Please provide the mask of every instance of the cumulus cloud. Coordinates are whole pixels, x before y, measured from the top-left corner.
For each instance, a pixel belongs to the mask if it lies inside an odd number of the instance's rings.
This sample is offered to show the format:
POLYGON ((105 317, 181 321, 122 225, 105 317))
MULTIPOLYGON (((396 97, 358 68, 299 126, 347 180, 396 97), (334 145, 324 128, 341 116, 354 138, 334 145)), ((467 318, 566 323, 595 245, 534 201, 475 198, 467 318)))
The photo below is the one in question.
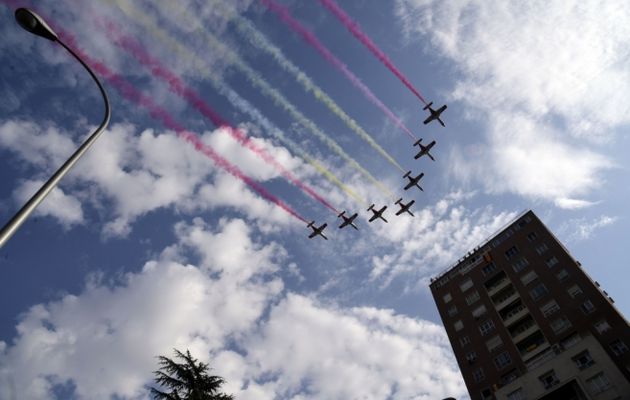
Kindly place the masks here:
MULTIPOLYGON (((74 225, 84 223, 84 217, 80 201, 75 197, 64 193, 62 189, 55 187, 35 210, 35 215, 47 216, 51 216, 55 218, 67 229, 74 225)), ((18 204, 23 204, 42 187, 45 181, 26 180, 14 192, 14 197, 18 204)))
POLYGON ((95 278, 78 295, 66 295, 57 301, 36 305, 20 317, 16 337, 11 344, 0 342, 0 398, 47 399, 56 385, 72 385, 78 398, 104 399, 116 396, 123 398, 144 398, 158 354, 170 354, 172 347, 189 348, 200 359, 211 363, 216 373, 229 379, 226 389, 242 399, 272 399, 276 398, 313 399, 410 397, 430 399, 465 393, 464 386, 448 348, 448 342, 442 328, 432 323, 398 315, 390 310, 364 307, 345 309, 297 294, 283 293, 283 282, 277 275, 286 263, 286 252, 276 242, 262 243, 243 220, 224 220, 213 230, 198 220, 191 224, 178 223, 179 241, 163 251, 157 259, 148 261, 140 272, 126 274, 119 282, 103 282, 95 278))
MULTIPOLYGON (((214 207, 230 207, 257 219, 260 224, 286 226, 291 219, 284 211, 255 194, 242 182, 216 168, 212 161, 172 134, 145 130, 137 134, 135 127, 129 124, 115 124, 105 133, 76 166, 62 184, 91 183, 96 194, 83 200, 99 208, 103 198, 113 202, 113 215, 103 229, 104 234, 111 236, 126 236, 130 231, 132 222, 153 210, 170 207, 182 211, 196 212, 214 207)), ((71 154, 75 147, 68 135, 54 127, 42 128, 30 122, 9 120, 0 125, 0 145, 10 150, 18 157, 42 171, 43 167, 55 169, 71 154)), ((221 129, 202 134, 202 139, 226 158, 235 160, 244 173, 260 181, 271 180, 279 176, 279 172, 250 151, 245 149, 221 129)), ((64 201, 65 210, 56 210, 49 206, 42 212, 57 218, 65 225, 82 222, 81 206, 76 199, 66 193, 56 192, 54 202, 64 201)), ((269 140, 253 138, 256 144, 289 170, 295 170, 297 175, 302 174, 302 164, 284 148, 275 146, 269 140)), ((33 185, 18 188, 16 192, 22 200, 33 185)))
MULTIPOLYGON (((469 116, 487 121, 488 125, 480 156, 473 161, 460 157, 454 165, 458 174, 468 167, 475 171, 474 180, 483 182, 490 191, 511 191, 529 197, 547 199, 563 206, 561 199, 586 200, 578 198, 589 193, 600 184, 602 173, 614 163, 598 153, 597 143, 614 140, 615 128, 630 122, 630 106, 623 96, 630 88, 630 74, 624 65, 630 50, 626 39, 630 34, 625 2, 572 1, 552 4, 543 2, 522 4, 472 0, 464 2, 421 0, 397 0, 397 13, 409 38, 428 39, 431 47, 456 64, 459 75, 451 98, 462 102, 469 116), (533 185, 531 179, 542 179, 541 185, 533 185)), ((461 149, 460 154, 469 154, 468 149, 461 149)))

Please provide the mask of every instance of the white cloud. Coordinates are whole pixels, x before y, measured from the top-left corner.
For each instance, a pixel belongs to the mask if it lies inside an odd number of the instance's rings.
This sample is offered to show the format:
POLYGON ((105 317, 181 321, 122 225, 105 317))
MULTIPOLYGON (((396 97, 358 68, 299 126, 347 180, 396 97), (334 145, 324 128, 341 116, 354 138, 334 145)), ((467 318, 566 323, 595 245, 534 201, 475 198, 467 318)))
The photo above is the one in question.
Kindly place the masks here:
MULTIPOLYGON (((75 197, 65 194, 62 189, 55 187, 35 210, 34 214, 45 216, 47 215, 55 217, 66 229, 76 224, 83 224, 84 218, 82 207, 80 201, 75 197)), ((27 200, 39 190, 44 183, 43 181, 26 180, 14 192, 14 197, 18 204, 25 204, 27 200)))
MULTIPOLYGON (((108 129, 62 181, 67 193, 54 197, 69 207, 66 211, 46 208, 46 214, 56 217, 64 224, 81 222, 80 213, 76 210, 82 206, 68 194, 68 188, 74 187, 73 183, 96 183, 91 189, 91 195, 83 199, 97 208, 102 207, 103 200, 113 201, 113 216, 103 229, 105 235, 122 236, 129 234, 132 221, 156 209, 172 207, 182 211, 197 212, 215 207, 226 207, 236 209, 271 230, 276 225, 287 226, 292 219, 287 213, 250 190, 246 184, 216 168, 212 161, 173 134, 145 130, 138 135, 131 124, 115 124, 108 129)), ((0 125, 0 146, 7 148, 23 160, 43 170, 57 168, 72 152, 75 146, 66 134, 53 127, 43 129, 30 122, 16 121, 7 121, 0 125)), ((201 138, 225 157, 235 160, 246 175, 252 175, 255 180, 269 180, 279 176, 279 172, 250 151, 245 149, 221 130, 204 133, 201 138)), ((265 139, 252 138, 258 147, 263 149, 289 170, 296 170, 296 176, 302 174, 302 164, 284 148, 275 146, 265 139)), ((27 188, 23 187, 17 191, 24 198, 27 188)))
POLYGON ((384 286, 389 285, 396 277, 404 276, 407 289, 416 289, 427 284, 428 279, 502 227, 514 217, 517 213, 506 211, 497 212, 490 206, 470 210, 465 204, 475 195, 473 193, 453 192, 431 206, 416 212, 415 218, 405 217, 396 217, 395 224, 383 224, 377 231, 382 243, 387 243, 391 246, 380 249, 379 254, 372 257, 372 269, 370 273, 370 279, 384 286))
POLYGON ((573 199, 565 198, 558 198, 555 202, 557 207, 572 210, 580 209, 589 207, 598 203, 582 200, 573 199))
POLYGON ((228 379, 227 389, 240 399, 291 398, 295 399, 378 398, 392 397, 430 399, 465 393, 463 383, 450 353, 445 333, 441 327, 432 323, 397 315, 393 311, 373 308, 341 309, 333 305, 322 305, 314 299, 295 294, 282 295, 283 283, 276 275, 286 262, 286 252, 276 243, 262 243, 254 238, 255 233, 243 220, 223 220, 214 231, 198 220, 192 225, 178 224, 179 242, 164 250, 158 259, 146 263, 140 272, 126 274, 119 284, 101 282, 96 278, 78 295, 66 295, 60 300, 34 306, 20 317, 17 336, 10 345, 0 342, 0 398, 48 399, 53 385, 72 382, 79 398, 104 399, 115 395, 124 398, 144 398, 158 354, 170 354, 173 347, 190 349, 200 359, 210 362, 214 372, 228 379), (199 256, 198 267, 191 264, 188 255, 192 249, 192 257, 199 256))
MULTIPOLYGON (((469 115, 489 122, 480 158, 458 157, 454 173, 458 176, 466 167, 476 172, 472 179, 483 182, 490 191, 511 191, 529 197, 546 199, 561 204, 563 198, 585 201, 577 198, 591 192, 601 184, 601 173, 614 164, 598 153, 597 143, 614 140, 615 128, 630 122, 630 106, 623 96, 630 88, 630 73, 624 65, 630 52, 627 38, 630 34, 630 20, 622 10, 627 10, 626 2, 568 1, 557 3, 511 3, 475 0, 465 1, 397 0, 397 13, 409 38, 429 39, 432 48, 451 60, 462 74, 451 97, 462 102, 469 115), (535 185, 534 179, 542 181, 535 185)), ((470 154, 468 149, 460 149, 459 155, 470 154)))
POLYGON ((584 218, 571 219, 562 224, 559 229, 559 235, 567 235, 567 241, 574 242, 590 239, 596 231, 613 224, 618 220, 618 217, 613 217, 605 215, 602 215, 591 220, 584 218))

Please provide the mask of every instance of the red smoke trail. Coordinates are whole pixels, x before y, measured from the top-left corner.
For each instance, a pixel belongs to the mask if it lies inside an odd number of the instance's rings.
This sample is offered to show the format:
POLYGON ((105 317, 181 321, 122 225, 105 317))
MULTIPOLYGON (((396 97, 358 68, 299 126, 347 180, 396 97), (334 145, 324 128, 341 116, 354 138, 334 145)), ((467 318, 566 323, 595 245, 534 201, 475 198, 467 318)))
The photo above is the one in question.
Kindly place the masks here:
POLYGON ((161 63, 146 52, 139 42, 129 36, 120 34, 121 29, 112 22, 108 21, 104 23, 108 36, 113 39, 116 44, 130 53, 156 76, 161 78, 167 82, 171 90, 188 101, 203 115, 210 119, 216 127, 224 128, 240 143, 249 149, 269 164, 273 165, 276 169, 292 183, 337 214, 338 210, 320 195, 297 178, 264 149, 260 147, 239 129, 234 128, 204 101, 199 94, 189 87, 173 72, 164 67, 161 63))
POLYGON ((270 193, 263 187, 251 178, 246 175, 237 167, 217 153, 209 146, 203 143, 197 135, 188 131, 170 115, 168 111, 156 104, 148 97, 143 94, 130 83, 103 64, 93 59, 77 47, 75 37, 53 25, 47 21, 64 41, 87 63, 98 73, 106 79, 126 98, 148 109, 151 116, 162 123, 166 127, 175 131, 178 136, 191 144, 199 151, 211 159, 216 165, 247 184, 264 198, 277 205, 290 214, 303 222, 308 222, 304 218, 285 203, 270 193))
POLYGON ((358 24, 348 15, 338 5, 334 0, 319 0, 321 4, 340 20, 343 25, 361 42, 396 76, 400 79, 402 83, 426 105, 427 103, 423 97, 400 71, 396 67, 385 53, 363 32, 358 24))
POLYGON ((283 22, 287 24, 293 31, 301 35, 305 41, 315 48, 324 58, 343 73, 350 82, 354 85, 374 104, 384 112, 386 116, 413 139, 415 139, 415 135, 407 128, 399 118, 395 116, 391 110, 377 98, 375 94, 355 75, 351 72, 345 64, 336 57, 318 40, 314 34, 292 17, 288 9, 273 0, 260 0, 266 7, 277 14, 283 22))

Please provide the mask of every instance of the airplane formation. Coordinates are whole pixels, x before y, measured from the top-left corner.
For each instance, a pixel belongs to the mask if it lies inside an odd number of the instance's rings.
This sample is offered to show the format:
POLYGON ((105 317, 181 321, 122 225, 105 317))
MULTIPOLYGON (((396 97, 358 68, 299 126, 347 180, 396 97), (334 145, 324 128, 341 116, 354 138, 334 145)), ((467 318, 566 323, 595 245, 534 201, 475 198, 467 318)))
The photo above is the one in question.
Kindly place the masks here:
MULTIPOLYGON (((429 102, 422 110, 428 110, 430 114, 423 122, 424 125, 428 124, 432 121, 436 120, 445 128, 445 124, 441 119, 442 112, 448 108, 444 105, 436 110, 431 107, 434 102, 429 102)), ((422 137, 413 144, 413 147, 417 146, 421 149, 414 157, 416 160, 426 155, 433 161, 436 159, 430 154, 431 149, 436 145, 435 139, 426 145, 422 145, 422 137)), ((415 177, 411 175, 411 171, 407 171, 402 177, 408 179, 408 183, 402 188, 406 191, 413 187, 417 187, 421 191, 425 191, 419 184, 420 180, 424 177, 423 171, 415 177)), ((371 204, 367 211, 371 211, 373 214, 367 221, 371 223, 378 219, 388 223, 388 221, 383 215, 388 206, 384 204, 378 211, 375 207, 375 204, 371 204)), ((401 197, 394 204, 401 208, 395 213, 396 217, 406 213, 413 217, 414 215, 410 209, 416 200, 410 200, 406 205, 401 197)), ((344 219, 338 229, 342 229, 347 226, 352 226, 356 231, 359 228, 353 223, 359 213, 355 213, 348 217, 344 210, 336 217, 344 219)), ((311 221, 306 227, 312 229, 312 233, 308 236, 310 240, 316 236, 320 236, 327 240, 329 239, 324 235, 323 231, 327 227, 327 223, 323 223, 320 227, 315 226, 315 221, 311 221)))

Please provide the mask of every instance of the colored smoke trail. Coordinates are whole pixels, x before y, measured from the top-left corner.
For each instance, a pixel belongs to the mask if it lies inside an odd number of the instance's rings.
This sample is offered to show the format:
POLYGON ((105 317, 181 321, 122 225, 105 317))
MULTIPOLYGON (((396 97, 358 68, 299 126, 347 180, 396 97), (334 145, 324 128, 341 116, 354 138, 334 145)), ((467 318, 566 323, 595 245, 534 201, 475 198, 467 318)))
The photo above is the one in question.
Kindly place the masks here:
POLYGON ((77 46, 75 37, 47 21, 60 37, 96 72, 102 76, 118 91, 127 99, 147 109, 152 117, 160 122, 167 128, 176 132, 178 136, 194 146, 196 150, 207 156, 219 167, 245 183, 264 198, 278 206, 294 217, 305 223, 308 221, 295 211, 288 205, 276 197, 230 162, 217 153, 209 146, 203 143, 197 135, 188 131, 171 116, 168 111, 156 104, 148 97, 143 94, 121 76, 113 72, 106 66, 90 57, 77 46))
MULTIPOLYGON (((246 40, 272 56, 275 61, 288 73, 292 75, 298 83, 300 83, 307 93, 312 93, 314 97, 324 105, 334 114, 342 120, 349 129, 365 141, 389 162, 402 172, 406 172, 395 159, 391 156, 379 145, 374 140, 367 132, 336 103, 333 99, 314 83, 312 79, 297 66, 285 56, 281 49, 276 46, 262 33, 255 28, 251 22, 235 14, 230 16, 228 11, 224 10, 226 15, 226 19, 232 19, 238 31, 246 40)), ((217 6, 216 10, 221 11, 221 7, 226 7, 222 4, 217 6)))
POLYGON ((287 137, 279 128, 274 125, 251 104, 240 96, 234 91, 212 76, 211 81, 216 90, 221 94, 226 97, 231 104, 242 112, 247 114, 267 132, 271 134, 300 156, 320 173, 354 199, 359 203, 363 205, 367 205, 366 201, 360 197, 352 190, 344 184, 331 172, 317 161, 304 152, 298 144, 287 137))
MULTIPOLYGON (((195 31, 212 47, 216 56, 236 67, 242 72, 250 83, 273 101, 275 105, 287 112, 294 119, 319 139, 357 171, 372 183, 383 193, 388 196, 393 197, 394 195, 390 190, 375 178, 364 168, 344 151, 340 146, 306 117, 289 101, 277 90, 269 85, 257 72, 250 67, 235 53, 208 32, 201 30, 195 31)), ((166 41, 174 41, 171 37, 155 23, 150 20, 146 14, 138 10, 128 0, 107 0, 118 5, 121 10, 135 21, 140 23, 154 36, 159 37, 166 41)), ((195 19, 186 20, 187 24, 194 23, 195 19)), ((174 50, 179 50, 182 46, 172 46, 174 50)), ((200 60, 196 57, 196 60, 203 64, 200 60)))
POLYGON ((367 34, 362 31, 358 23, 353 20, 350 16, 345 13, 334 0, 319 0, 321 4, 340 20, 341 23, 383 63, 404 85, 426 105, 427 103, 423 97, 411 83, 393 63, 385 53, 371 40, 367 34))
POLYGON ((159 61, 148 54, 140 44, 131 37, 121 34, 121 28, 108 21, 105 25, 108 36, 113 39, 115 44, 129 52, 143 65, 149 69, 153 74, 167 82, 171 91, 187 100, 192 105, 203 115, 211 120, 213 124, 219 128, 224 128, 242 145, 246 147, 275 168, 292 183, 335 213, 340 212, 320 195, 302 182, 276 160, 264 149, 258 146, 240 130, 233 127, 215 111, 193 90, 184 83, 182 79, 162 65, 159 61))
POLYGON ((415 136, 393 112, 381 101, 376 96, 355 74, 351 72, 347 66, 341 61, 317 39, 315 35, 290 15, 288 8, 279 4, 273 0, 260 0, 268 9, 276 13, 282 21, 303 38, 307 43, 313 47, 330 63, 336 68, 356 87, 362 92, 365 97, 375 105, 397 126, 415 140, 415 136))

